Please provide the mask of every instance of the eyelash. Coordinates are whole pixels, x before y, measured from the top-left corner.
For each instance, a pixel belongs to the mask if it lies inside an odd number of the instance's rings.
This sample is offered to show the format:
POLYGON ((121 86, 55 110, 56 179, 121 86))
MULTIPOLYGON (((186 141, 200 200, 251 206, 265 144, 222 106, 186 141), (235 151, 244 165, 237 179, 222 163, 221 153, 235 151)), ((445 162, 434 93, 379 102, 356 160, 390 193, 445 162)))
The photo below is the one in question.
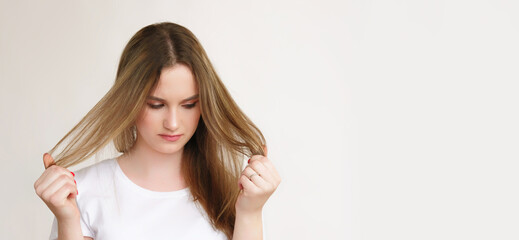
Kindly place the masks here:
MULTIPOLYGON (((151 107, 149 108, 155 109, 159 109, 163 107, 164 105, 165 104, 160 104, 156 105, 152 104, 147 104, 151 107)), ((196 103, 181 105, 184 107, 188 109, 194 108, 195 107, 197 102, 194 102, 196 103)))
POLYGON ((185 108, 189 109, 194 108, 197 102, 195 102, 191 104, 187 104, 183 105, 185 108))

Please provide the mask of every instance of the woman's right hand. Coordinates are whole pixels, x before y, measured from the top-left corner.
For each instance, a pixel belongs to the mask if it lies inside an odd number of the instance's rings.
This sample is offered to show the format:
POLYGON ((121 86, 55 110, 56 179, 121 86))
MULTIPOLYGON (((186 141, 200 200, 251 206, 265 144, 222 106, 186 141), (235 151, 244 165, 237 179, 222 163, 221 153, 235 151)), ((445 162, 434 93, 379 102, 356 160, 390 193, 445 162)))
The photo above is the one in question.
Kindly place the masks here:
POLYGON ((78 207, 77 209, 76 197, 78 193, 77 190, 77 185, 74 179, 74 174, 65 168, 55 165, 52 156, 45 152, 43 159, 45 170, 42 175, 38 178, 34 184, 34 187, 37 194, 54 214, 58 220, 66 220, 78 218, 80 215, 78 207))

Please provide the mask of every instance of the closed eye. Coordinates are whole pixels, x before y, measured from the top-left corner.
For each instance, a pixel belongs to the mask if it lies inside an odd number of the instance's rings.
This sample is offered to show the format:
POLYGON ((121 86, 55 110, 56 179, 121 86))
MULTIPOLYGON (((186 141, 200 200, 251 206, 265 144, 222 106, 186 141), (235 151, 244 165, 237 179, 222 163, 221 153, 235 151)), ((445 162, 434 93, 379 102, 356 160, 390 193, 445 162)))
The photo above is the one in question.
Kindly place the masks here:
MULTIPOLYGON (((163 104, 148 104, 149 107, 153 109, 159 109, 163 107, 165 105, 163 104)), ((193 102, 195 103, 181 105, 185 108, 188 109, 194 108, 196 106, 197 102, 193 102)))
POLYGON ((194 107, 195 107, 197 102, 193 102, 195 103, 182 105, 184 107, 188 109, 190 109, 194 107))
POLYGON ((164 106, 164 104, 147 104, 153 109, 158 109, 164 106))

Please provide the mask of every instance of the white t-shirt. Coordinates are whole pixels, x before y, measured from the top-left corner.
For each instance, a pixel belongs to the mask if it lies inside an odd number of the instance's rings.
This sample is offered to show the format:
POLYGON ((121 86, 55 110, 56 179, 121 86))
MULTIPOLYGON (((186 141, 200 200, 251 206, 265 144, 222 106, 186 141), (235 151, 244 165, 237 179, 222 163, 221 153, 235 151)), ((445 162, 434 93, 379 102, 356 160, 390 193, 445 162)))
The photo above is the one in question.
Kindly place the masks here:
MULTIPOLYGON (((158 240, 165 239, 192 240, 190 239, 221 240, 226 239, 225 234, 213 228, 209 222, 205 210, 194 202, 188 188, 171 192, 156 192, 141 187, 132 182, 122 171, 115 158, 105 160, 75 172, 75 177, 79 194, 76 199, 81 216, 80 222, 83 235, 99 240, 138 239, 138 240, 149 239, 158 240)), ((55 217, 50 236, 51 240, 57 239, 57 222, 55 217)))

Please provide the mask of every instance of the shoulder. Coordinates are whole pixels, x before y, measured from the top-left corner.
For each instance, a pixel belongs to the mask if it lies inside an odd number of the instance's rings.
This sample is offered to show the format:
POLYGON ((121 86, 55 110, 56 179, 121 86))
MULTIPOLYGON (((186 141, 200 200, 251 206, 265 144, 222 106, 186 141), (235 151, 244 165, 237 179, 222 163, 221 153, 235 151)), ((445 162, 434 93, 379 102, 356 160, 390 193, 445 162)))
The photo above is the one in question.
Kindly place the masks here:
POLYGON ((104 160, 83 168, 74 172, 75 174, 75 180, 76 180, 79 193, 78 197, 82 197, 81 193, 84 193, 92 191, 99 190, 99 186, 103 186, 105 183, 110 182, 113 178, 116 166, 116 161, 115 157, 110 159, 106 159, 104 160))
POLYGON ((115 168, 116 161, 115 157, 110 159, 106 159, 91 165, 83 168, 74 172, 76 176, 74 177, 78 180, 81 180, 86 179, 90 177, 92 177, 92 173, 94 173, 101 172, 99 173, 108 172, 112 172, 115 168))

